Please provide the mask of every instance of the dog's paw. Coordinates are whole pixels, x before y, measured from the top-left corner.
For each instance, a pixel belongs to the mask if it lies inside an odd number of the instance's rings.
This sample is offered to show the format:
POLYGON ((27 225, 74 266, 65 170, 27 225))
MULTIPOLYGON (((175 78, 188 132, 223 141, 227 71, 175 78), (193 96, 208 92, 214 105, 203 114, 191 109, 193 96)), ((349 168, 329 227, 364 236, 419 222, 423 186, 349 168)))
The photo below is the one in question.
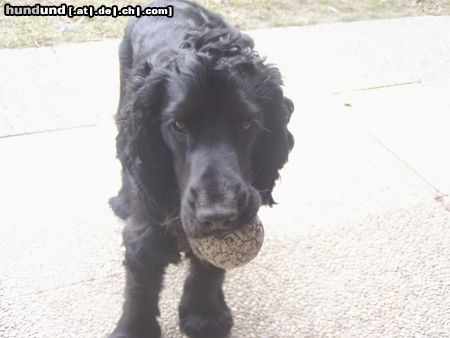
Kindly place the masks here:
POLYGON ((110 334, 108 338, 161 338, 161 331, 160 327, 158 323, 154 322, 155 323, 148 323, 143 327, 136 326, 129 329, 124 328, 119 324, 114 331, 110 334))
POLYGON ((206 312, 204 313, 186 310, 184 311, 180 311, 180 327, 182 332, 192 338, 223 338, 228 336, 233 324, 232 314, 229 308, 226 306, 219 311, 215 311, 211 313, 206 312))
POLYGON ((137 338, 139 337, 135 334, 133 334, 125 332, 114 332, 107 337, 109 338, 137 338))

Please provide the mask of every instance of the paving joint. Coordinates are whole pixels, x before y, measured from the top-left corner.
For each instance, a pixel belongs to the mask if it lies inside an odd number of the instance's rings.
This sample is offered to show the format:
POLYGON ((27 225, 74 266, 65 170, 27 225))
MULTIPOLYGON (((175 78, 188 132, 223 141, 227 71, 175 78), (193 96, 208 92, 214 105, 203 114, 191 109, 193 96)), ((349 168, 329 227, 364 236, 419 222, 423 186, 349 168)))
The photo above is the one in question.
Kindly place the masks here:
MULTIPOLYGON (((419 171, 415 169, 405 160, 393 150, 390 148, 382 141, 373 134, 366 130, 364 131, 374 140, 390 153, 399 161, 411 172, 423 182, 427 185, 434 190, 434 200, 446 204, 445 201, 448 194, 445 193, 440 189, 432 183, 423 175, 419 171)), ((450 204, 447 208, 450 210, 450 204)))
POLYGON ((59 290, 72 287, 77 285, 81 285, 104 280, 111 278, 123 276, 125 273, 122 271, 99 277, 95 277, 79 280, 74 282, 56 286, 54 287, 42 289, 24 293, 18 293, 11 296, 3 296, 3 300, 8 300, 15 299, 19 296, 20 297, 26 296, 43 294, 55 291, 55 290, 59 290))
POLYGON ((17 133, 14 134, 0 135, 0 139, 17 137, 21 136, 25 136, 38 134, 42 134, 51 133, 69 130, 78 129, 97 127, 99 125, 96 123, 94 124, 90 124, 80 125, 65 127, 50 129, 46 129, 27 132, 17 133))
POLYGON ((411 81, 395 83, 376 86, 365 87, 363 88, 358 88, 349 90, 339 91, 332 92, 331 95, 338 95, 352 93, 367 91, 376 90, 395 87, 399 87, 418 84, 423 84, 423 80, 418 80, 414 81, 411 81))

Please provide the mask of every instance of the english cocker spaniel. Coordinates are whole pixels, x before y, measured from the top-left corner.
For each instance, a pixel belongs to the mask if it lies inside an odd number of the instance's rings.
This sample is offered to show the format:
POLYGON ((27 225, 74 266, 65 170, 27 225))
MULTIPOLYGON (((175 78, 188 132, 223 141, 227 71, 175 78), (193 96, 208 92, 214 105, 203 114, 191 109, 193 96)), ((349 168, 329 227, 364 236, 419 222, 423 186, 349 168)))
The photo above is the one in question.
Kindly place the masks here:
POLYGON ((225 272, 198 258, 190 249, 187 238, 200 238, 217 232, 237 229, 255 217, 260 206, 273 204, 272 189, 293 145, 293 138, 286 127, 294 108, 292 101, 283 95, 281 76, 277 68, 269 64, 254 51, 252 39, 226 23, 218 16, 191 2, 162 0, 155 2, 151 6, 173 6, 174 17, 151 17, 131 18, 119 48, 120 64, 120 99, 116 120, 118 131, 116 140, 117 154, 122 166, 122 187, 117 196, 110 199, 110 204, 116 215, 127 221, 124 231, 126 282, 123 312, 111 337, 160 337, 158 300, 164 273, 168 264, 180 262, 180 252, 185 252, 190 262, 190 272, 185 282, 183 294, 179 307, 180 329, 187 335, 194 338, 216 338, 228 336, 233 323, 232 314, 226 303, 222 289, 225 272))

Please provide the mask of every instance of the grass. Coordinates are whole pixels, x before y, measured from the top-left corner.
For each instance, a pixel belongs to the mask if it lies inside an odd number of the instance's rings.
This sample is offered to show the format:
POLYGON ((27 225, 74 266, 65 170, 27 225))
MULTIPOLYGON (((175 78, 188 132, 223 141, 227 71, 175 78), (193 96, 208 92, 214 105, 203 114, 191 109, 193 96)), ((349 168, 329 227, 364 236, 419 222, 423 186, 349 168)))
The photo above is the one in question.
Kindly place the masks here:
MULTIPOLYGON (((196 2, 220 14, 228 21, 241 29, 249 29, 279 26, 302 25, 371 19, 424 15, 450 15, 450 0, 445 0, 200 0, 196 2)), ((53 45, 65 42, 77 42, 119 37, 122 33, 128 18, 96 17, 92 18, 84 17, 67 18, 63 17, 7 17, 3 15, 4 3, 10 2, 14 5, 32 5, 38 2, 44 5, 59 5, 62 1, 47 1, 0 1, 1 10, 0 23, 0 48, 17 48, 53 45)), ((103 5, 110 6, 114 4, 121 6, 149 3, 148 1, 100 0, 75 0, 65 2, 76 6, 87 5, 92 5, 96 7, 103 5)))

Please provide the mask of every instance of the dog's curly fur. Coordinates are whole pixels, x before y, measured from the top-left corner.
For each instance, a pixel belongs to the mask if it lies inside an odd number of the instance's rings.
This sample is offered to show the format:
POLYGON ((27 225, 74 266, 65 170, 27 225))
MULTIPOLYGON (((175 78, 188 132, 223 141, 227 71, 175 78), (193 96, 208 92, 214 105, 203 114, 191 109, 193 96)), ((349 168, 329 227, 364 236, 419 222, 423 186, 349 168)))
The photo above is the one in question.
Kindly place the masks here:
POLYGON ((225 272, 196 257, 190 250, 187 239, 206 236, 216 231, 236 229, 255 217, 260 205, 273 205, 274 201, 271 194, 280 170, 288 159, 288 154, 293 145, 293 138, 286 128, 293 109, 292 101, 283 96, 281 76, 277 68, 266 63, 253 49, 253 42, 249 37, 223 22, 221 18, 199 6, 188 2, 161 0, 151 6, 174 6, 174 18, 150 17, 130 20, 120 46, 120 100, 116 119, 118 134, 116 140, 117 154, 122 166, 122 187, 117 196, 110 199, 111 207, 118 216, 128 221, 123 233, 125 249, 126 288, 122 315, 111 337, 159 337, 161 333, 157 318, 159 314, 158 300, 165 268, 170 263, 177 263, 180 259, 180 251, 184 251, 191 262, 191 271, 186 280, 179 310, 181 330, 191 337, 227 337, 233 323, 230 309, 226 304, 222 290, 225 272))

